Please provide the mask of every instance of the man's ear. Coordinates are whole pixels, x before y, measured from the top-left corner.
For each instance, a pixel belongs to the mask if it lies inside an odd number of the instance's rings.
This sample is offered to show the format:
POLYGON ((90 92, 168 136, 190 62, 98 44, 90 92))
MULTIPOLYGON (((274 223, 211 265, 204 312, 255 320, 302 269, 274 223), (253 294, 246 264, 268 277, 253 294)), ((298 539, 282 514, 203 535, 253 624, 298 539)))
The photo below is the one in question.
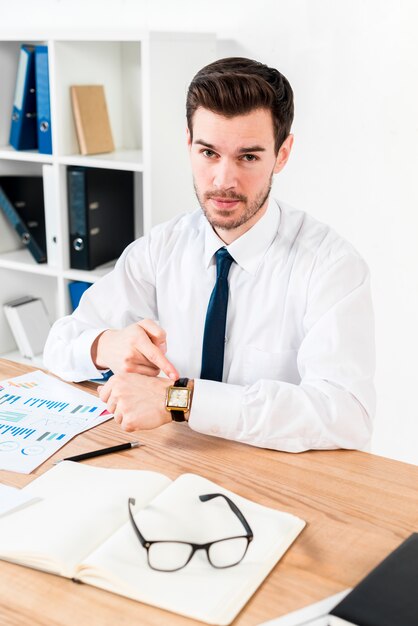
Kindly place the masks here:
POLYGON ((280 147, 276 160, 276 163, 273 171, 276 173, 280 172, 284 167, 288 161, 293 144, 294 138, 293 134, 289 134, 280 147))
POLYGON ((192 137, 189 129, 187 126, 186 130, 187 144, 189 150, 191 149, 192 145, 192 137))

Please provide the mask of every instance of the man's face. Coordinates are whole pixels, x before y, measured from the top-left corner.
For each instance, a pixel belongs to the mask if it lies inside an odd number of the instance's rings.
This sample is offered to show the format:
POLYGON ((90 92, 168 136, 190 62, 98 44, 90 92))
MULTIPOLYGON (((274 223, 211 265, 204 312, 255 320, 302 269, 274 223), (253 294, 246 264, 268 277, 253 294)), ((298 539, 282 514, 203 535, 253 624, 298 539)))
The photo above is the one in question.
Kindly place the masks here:
POLYGON ((217 233, 227 244, 241 235, 254 225, 265 212, 272 180, 272 174, 281 170, 288 158, 293 138, 289 135, 276 156, 273 123, 270 111, 265 109, 257 109, 247 114, 228 118, 199 107, 193 117, 193 140, 188 136, 195 190, 204 214, 217 233))

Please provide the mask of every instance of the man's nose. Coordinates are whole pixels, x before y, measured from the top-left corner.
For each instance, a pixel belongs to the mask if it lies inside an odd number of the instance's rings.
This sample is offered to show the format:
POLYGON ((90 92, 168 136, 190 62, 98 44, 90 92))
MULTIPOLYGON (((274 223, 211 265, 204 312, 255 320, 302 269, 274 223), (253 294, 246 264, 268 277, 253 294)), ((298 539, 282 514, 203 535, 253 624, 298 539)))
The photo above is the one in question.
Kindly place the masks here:
POLYGON ((237 187, 237 173, 236 164, 226 159, 220 159, 216 166, 214 174, 213 184, 217 188, 228 189, 237 187))

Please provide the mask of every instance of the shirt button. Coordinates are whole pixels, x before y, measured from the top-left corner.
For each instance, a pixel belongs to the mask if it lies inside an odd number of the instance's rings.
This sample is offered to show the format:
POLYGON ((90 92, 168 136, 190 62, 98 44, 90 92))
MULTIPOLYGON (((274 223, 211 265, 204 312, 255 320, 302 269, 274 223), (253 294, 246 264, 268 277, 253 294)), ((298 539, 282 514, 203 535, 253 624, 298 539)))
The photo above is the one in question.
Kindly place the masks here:
POLYGON ((216 434, 219 433, 219 427, 216 425, 215 425, 211 427, 211 432, 212 434, 216 434))

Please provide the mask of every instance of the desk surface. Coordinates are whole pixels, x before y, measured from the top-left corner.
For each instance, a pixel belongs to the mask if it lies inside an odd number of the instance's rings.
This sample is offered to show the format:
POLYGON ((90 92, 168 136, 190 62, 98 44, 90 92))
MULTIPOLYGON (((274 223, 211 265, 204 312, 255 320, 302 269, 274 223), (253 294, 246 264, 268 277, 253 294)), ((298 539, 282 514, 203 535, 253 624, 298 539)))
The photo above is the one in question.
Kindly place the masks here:
MULTIPOLYGON (((195 433, 185 424, 169 424, 157 430, 132 434, 124 433, 112 420, 76 437, 29 476, 0 470, 0 483, 22 487, 51 467, 54 459, 137 439, 146 444, 140 448, 87 461, 91 465, 160 471, 172 479, 185 472, 198 473, 239 494, 265 505, 295 514, 307 521, 307 527, 276 566, 234 622, 234 626, 251 626, 286 613, 354 585, 406 537, 418 528, 418 467, 355 451, 310 451, 299 455, 260 449, 195 433)), ((55 626, 152 625, 191 626, 197 622, 85 585, 76 585, 72 581, 5 562, 0 562, 0 623, 4 626, 12 625, 55 626)), ((33 368, 0 359, 0 379, 21 374, 33 368)), ((82 386, 94 390, 94 385, 87 383, 82 386)))

